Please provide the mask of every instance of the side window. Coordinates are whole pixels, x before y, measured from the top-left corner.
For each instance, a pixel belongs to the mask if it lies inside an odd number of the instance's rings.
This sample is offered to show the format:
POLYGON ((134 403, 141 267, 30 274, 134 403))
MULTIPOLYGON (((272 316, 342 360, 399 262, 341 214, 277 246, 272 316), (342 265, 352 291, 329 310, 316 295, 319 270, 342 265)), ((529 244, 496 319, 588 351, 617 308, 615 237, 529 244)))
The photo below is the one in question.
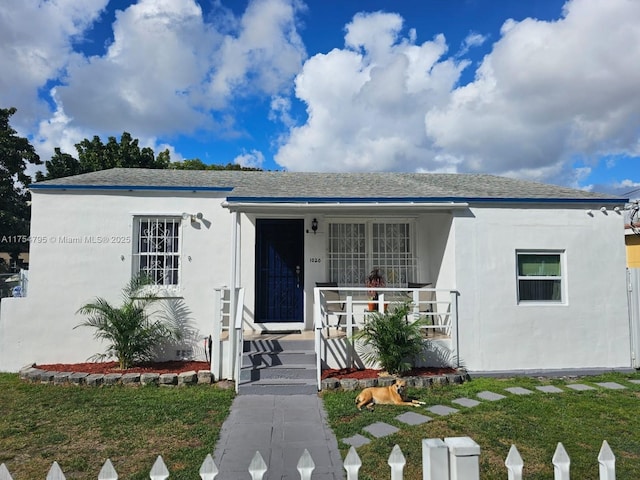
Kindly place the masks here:
POLYGON ((551 252, 517 251, 517 278, 518 302, 546 302, 559 303, 563 302, 563 252, 551 252))
POLYGON ((169 286, 177 286, 179 282, 180 229, 180 217, 136 217, 134 221, 133 238, 134 238, 133 271, 148 276, 156 285, 169 286))

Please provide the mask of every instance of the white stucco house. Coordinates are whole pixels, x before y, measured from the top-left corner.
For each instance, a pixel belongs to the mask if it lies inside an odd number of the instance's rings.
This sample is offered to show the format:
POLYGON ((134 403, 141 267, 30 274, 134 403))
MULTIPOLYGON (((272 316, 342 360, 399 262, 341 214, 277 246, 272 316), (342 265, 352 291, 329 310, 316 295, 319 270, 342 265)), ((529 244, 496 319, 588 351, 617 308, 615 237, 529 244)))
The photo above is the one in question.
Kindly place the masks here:
POLYGON ((168 358, 187 356, 205 360, 204 338, 213 335, 215 368, 222 376, 233 377, 234 321, 240 319, 242 332, 319 330, 317 349, 324 365, 336 367, 346 362, 340 336, 325 328, 327 303, 315 282, 334 282, 341 295, 340 308, 347 313, 333 320, 366 321, 364 280, 371 268, 381 268, 387 283, 382 298, 396 299, 405 294, 416 299, 413 282, 426 287, 433 296, 434 335, 471 372, 493 372, 632 368, 632 356, 625 280, 624 199, 544 184, 478 174, 320 173, 113 169, 33 184, 29 289, 27 297, 2 299, 0 310, 0 371, 15 371, 30 363, 78 363, 103 350, 90 329, 73 329, 83 319, 76 312, 80 306, 99 295, 117 302, 122 288, 135 272, 146 272, 156 280, 158 292, 179 304, 190 334, 184 344, 165 351, 168 358))

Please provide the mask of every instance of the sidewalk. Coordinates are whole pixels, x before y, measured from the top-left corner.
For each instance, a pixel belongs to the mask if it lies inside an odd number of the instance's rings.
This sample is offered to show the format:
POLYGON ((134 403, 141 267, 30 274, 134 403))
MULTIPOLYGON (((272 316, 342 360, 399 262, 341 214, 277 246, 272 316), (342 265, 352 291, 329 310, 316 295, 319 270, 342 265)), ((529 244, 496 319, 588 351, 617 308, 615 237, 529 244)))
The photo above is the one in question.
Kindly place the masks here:
POLYGON ((336 480, 345 478, 336 438, 328 426, 321 399, 316 395, 239 395, 234 399, 229 416, 222 426, 220 439, 217 443, 214 453, 214 460, 219 470, 219 479, 252 479, 247 470, 256 451, 260 452, 268 468, 263 480, 298 480, 300 476, 297 470, 297 463, 306 448, 309 452, 315 465, 313 476, 314 480, 336 480))

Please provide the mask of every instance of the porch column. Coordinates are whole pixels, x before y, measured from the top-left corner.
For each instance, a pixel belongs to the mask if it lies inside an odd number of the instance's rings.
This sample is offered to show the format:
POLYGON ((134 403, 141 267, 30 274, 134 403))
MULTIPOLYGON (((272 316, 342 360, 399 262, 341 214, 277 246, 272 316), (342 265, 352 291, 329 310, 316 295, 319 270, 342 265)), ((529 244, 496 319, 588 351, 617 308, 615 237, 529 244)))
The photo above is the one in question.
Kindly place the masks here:
POLYGON ((238 263, 239 265, 238 255, 240 250, 238 246, 240 225, 240 216, 237 211, 232 211, 232 235, 231 254, 230 297, 229 320, 229 346, 228 350, 229 354, 227 358, 226 373, 227 378, 235 378, 236 364, 238 353, 236 350, 237 346, 237 341, 235 327, 236 300, 237 294, 236 289, 238 285, 238 263))

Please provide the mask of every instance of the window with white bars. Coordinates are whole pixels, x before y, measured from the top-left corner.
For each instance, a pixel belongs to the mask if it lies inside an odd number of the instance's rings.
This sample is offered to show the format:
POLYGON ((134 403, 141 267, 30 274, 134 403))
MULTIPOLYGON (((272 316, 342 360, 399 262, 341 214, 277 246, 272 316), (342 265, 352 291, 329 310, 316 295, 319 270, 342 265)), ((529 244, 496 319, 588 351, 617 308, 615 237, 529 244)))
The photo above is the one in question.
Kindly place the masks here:
POLYGON ((387 287, 405 287, 408 281, 413 281, 416 277, 416 259, 414 253, 412 234, 412 224, 407 222, 397 223, 364 222, 364 223, 329 223, 328 264, 330 281, 346 286, 363 286, 370 271, 374 268, 379 268, 384 277, 387 287))
POLYGON ((133 256, 134 262, 133 271, 146 276, 156 285, 169 286, 177 286, 179 279, 179 267, 180 227, 181 219, 177 217, 136 217, 134 224, 134 239, 135 239, 133 256))

